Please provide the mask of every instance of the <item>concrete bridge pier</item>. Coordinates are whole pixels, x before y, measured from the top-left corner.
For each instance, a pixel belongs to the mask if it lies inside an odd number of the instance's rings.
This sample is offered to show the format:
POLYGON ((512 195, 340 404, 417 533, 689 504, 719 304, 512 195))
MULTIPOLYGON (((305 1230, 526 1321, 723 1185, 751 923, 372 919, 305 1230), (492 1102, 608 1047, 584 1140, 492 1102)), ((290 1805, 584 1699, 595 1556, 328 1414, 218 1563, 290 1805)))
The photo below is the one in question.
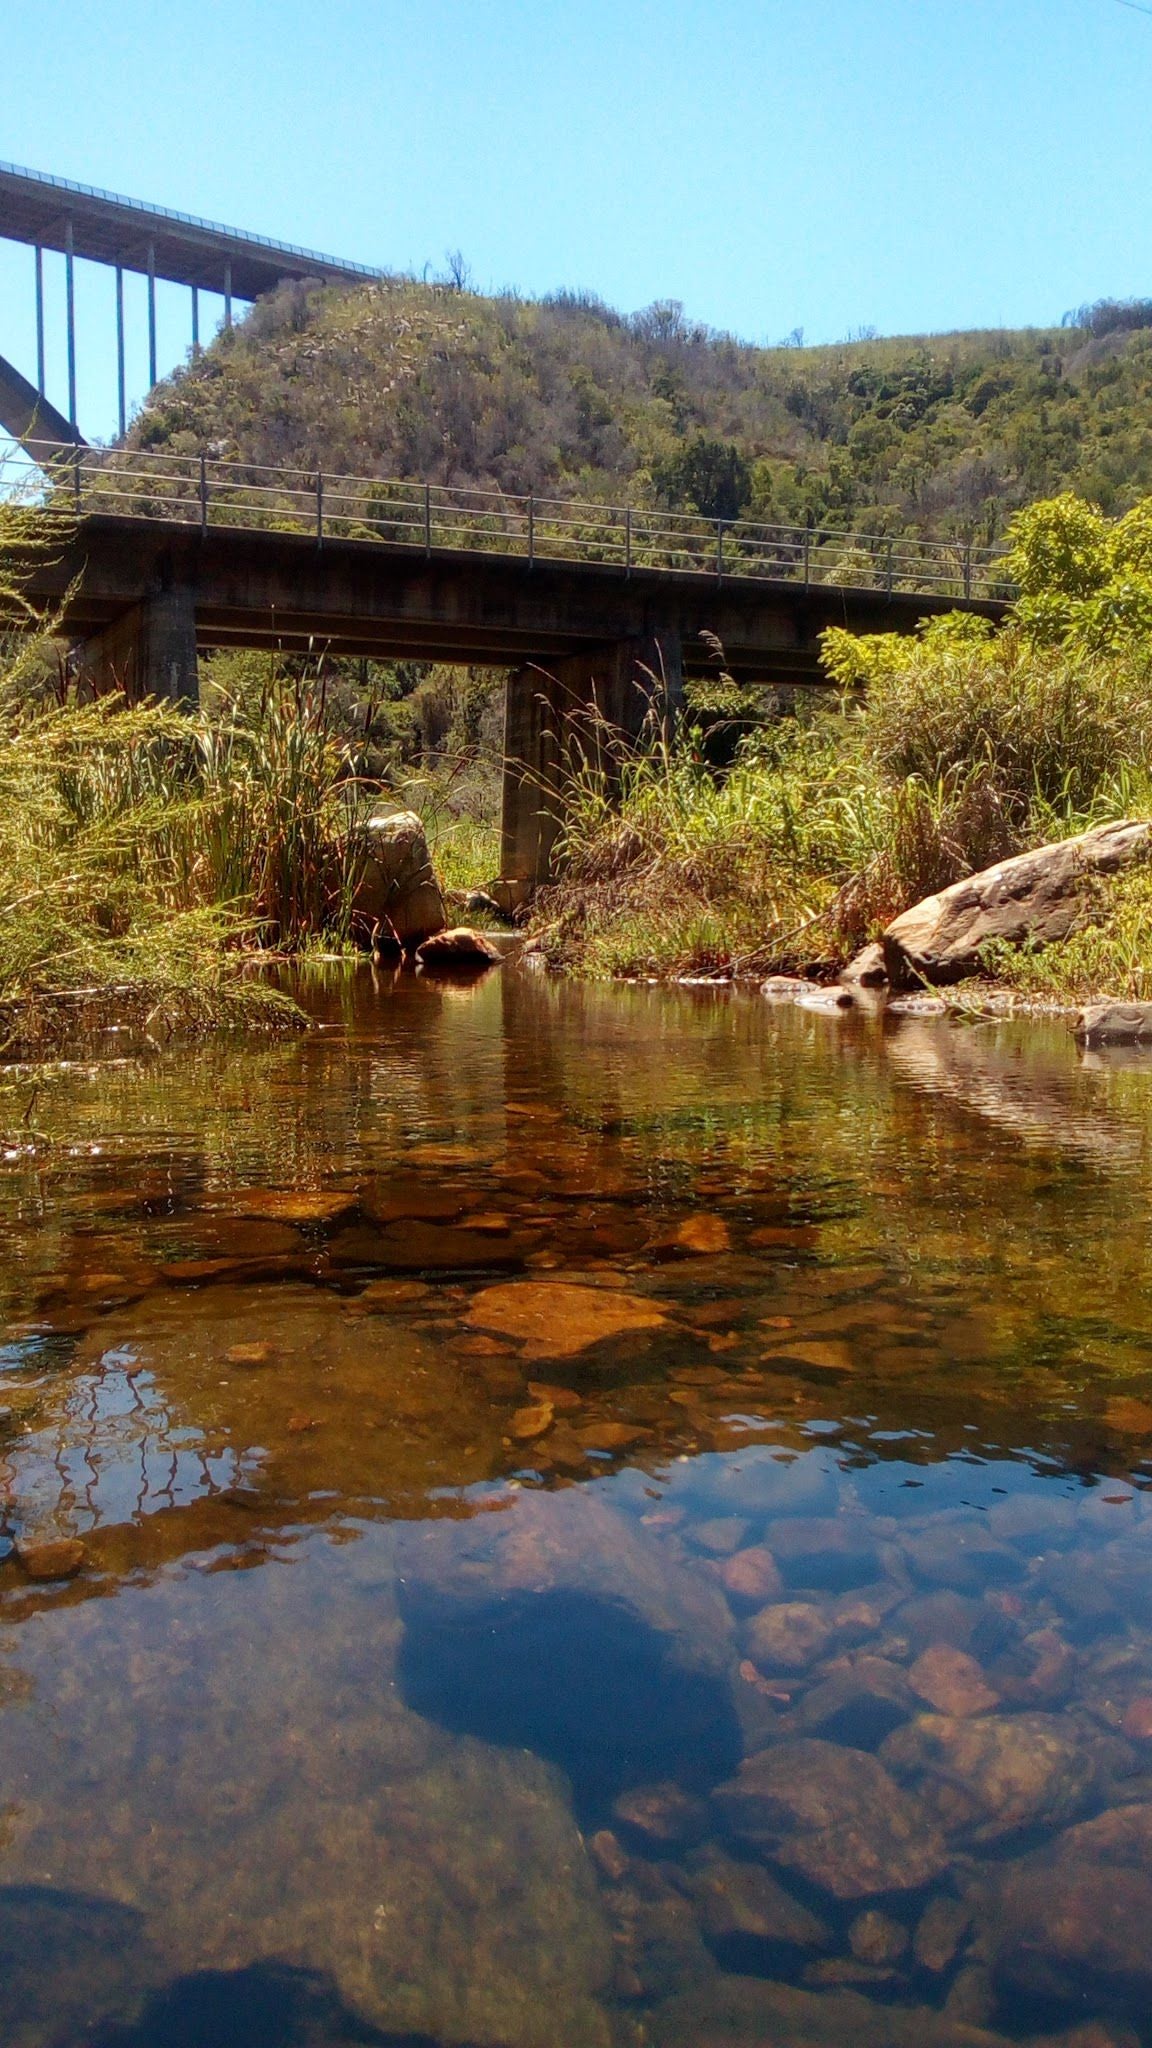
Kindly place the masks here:
POLYGON ((636 740, 653 724, 666 728, 683 695, 682 655, 679 631, 660 629, 644 636, 613 642, 558 659, 524 664, 509 675, 505 720, 501 871, 504 877, 534 885, 547 879, 553 849, 561 829, 568 781, 585 764, 595 765, 612 781, 618 776, 620 738, 636 740))
POLYGON ((121 690, 132 703, 147 696, 193 708, 199 702, 195 593, 189 584, 175 584, 151 591, 102 630, 82 643, 78 651, 78 669, 100 691, 121 690))

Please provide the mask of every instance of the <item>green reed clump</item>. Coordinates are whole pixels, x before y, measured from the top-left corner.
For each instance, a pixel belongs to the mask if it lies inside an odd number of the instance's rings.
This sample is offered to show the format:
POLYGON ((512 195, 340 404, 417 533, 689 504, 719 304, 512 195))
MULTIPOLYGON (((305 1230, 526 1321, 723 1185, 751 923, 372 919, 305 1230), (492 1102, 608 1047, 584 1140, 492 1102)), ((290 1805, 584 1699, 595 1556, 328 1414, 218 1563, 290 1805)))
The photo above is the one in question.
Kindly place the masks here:
POLYGON ((190 750, 188 721, 170 707, 126 707, 114 698, 87 705, 70 704, 0 717, 0 1042, 9 1056, 68 1037, 77 1024, 118 1011, 137 1020, 149 1016, 162 1028, 279 1015, 285 1006, 245 975, 240 943, 249 929, 240 911, 187 888, 186 855, 201 829, 206 806, 187 772, 190 750))
POLYGON ((185 886, 206 901, 240 906, 263 944, 291 949, 323 932, 345 937, 360 864, 356 827, 369 794, 380 787, 357 776, 355 747, 332 715, 325 681, 286 676, 271 667, 257 696, 218 699, 212 714, 190 722, 193 780, 202 810, 197 835, 178 846, 185 886))

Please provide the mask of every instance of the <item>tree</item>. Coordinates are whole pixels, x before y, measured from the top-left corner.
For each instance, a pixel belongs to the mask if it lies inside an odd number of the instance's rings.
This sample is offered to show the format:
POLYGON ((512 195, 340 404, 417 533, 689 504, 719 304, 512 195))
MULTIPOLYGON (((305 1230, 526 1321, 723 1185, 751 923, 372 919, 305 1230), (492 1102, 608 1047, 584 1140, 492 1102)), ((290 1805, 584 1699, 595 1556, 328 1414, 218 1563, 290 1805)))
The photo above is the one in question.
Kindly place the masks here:
POLYGON ((657 459, 651 470, 656 490, 669 506, 691 509, 710 519, 737 519, 751 495, 751 469, 735 444, 721 442, 700 434, 672 453, 657 459))

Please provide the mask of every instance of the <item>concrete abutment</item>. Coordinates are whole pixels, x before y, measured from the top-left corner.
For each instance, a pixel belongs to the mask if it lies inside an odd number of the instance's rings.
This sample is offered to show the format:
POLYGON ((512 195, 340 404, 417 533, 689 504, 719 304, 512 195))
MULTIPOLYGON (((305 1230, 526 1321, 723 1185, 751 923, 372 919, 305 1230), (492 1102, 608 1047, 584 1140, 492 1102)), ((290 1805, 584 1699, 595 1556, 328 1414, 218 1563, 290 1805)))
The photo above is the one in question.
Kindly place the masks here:
POLYGON ((179 584, 149 593, 105 627, 103 631, 81 643, 77 653, 78 669, 100 691, 121 690, 131 703, 149 697, 189 707, 199 702, 195 591, 188 585, 179 584))
POLYGON ((683 697, 682 652, 678 631, 660 630, 545 662, 529 662, 512 671, 508 679, 505 724, 501 875, 533 886, 547 879, 552 852, 562 827, 566 787, 583 764, 592 764, 613 781, 619 772, 619 741, 637 740, 649 726, 666 722, 683 697))

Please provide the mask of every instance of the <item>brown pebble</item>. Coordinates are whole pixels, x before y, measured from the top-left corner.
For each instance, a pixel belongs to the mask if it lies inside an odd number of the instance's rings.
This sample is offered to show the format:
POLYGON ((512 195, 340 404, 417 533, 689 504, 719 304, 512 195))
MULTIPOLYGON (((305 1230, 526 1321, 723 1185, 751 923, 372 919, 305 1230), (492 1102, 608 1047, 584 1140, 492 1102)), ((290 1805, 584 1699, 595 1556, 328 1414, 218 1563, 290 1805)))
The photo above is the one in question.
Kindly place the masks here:
POLYGON ((403 1306, 425 1300, 431 1292, 425 1283, 413 1280, 381 1279, 370 1283, 364 1288, 350 1305, 372 1310, 403 1306))
POLYGON ((1152 1696, 1142 1695, 1131 1701, 1124 1713, 1121 1723, 1121 1732, 1130 1739, 1145 1741, 1152 1740, 1152 1696))
POLYGON ((29 1578, 37 1581, 52 1582, 71 1579, 81 1571, 88 1559, 85 1544, 77 1539, 55 1539, 41 1542, 17 1543, 16 1552, 19 1561, 29 1578))
POLYGON ((677 1844, 694 1839, 704 1832, 708 1812, 702 1801, 685 1792, 675 1783, 669 1782, 638 1788, 620 1795, 613 1806, 614 1816, 650 1843, 677 1844))
POLYGON ((551 1403, 542 1403, 524 1407, 513 1413, 509 1426, 511 1437, 520 1441, 529 1441, 541 1436, 551 1427, 554 1417, 554 1411, 551 1403))
POLYGON ((225 1352, 225 1360, 230 1364, 238 1366, 257 1367, 268 1363, 272 1356, 272 1345, 267 1342, 254 1342, 234 1345, 225 1352))
POLYGON ((653 1431, 643 1426, 614 1421, 607 1421, 588 1425, 576 1433, 577 1441, 588 1449, 599 1450, 622 1450, 652 1439, 653 1431))
POLYGON ((748 1547, 719 1562, 716 1567, 717 1576, 730 1598, 754 1606, 760 1606, 780 1599, 783 1592, 783 1580, 771 1552, 762 1545, 748 1547))
POLYGON ((527 1390, 534 1400, 549 1403, 555 1410, 572 1410, 583 1406, 583 1397, 574 1390, 546 1383, 530 1380, 527 1384, 527 1390))
POLYGON ((965 1651, 944 1643, 929 1646, 915 1661, 908 1672, 908 1681, 914 1691, 941 1713, 961 1717, 986 1713, 999 1704, 1000 1695, 987 1685, 980 1664, 965 1651))
POLYGON ((849 1944, 853 1954, 858 1960, 876 1967, 886 1968, 898 1963, 908 1947, 909 1937, 906 1928, 888 1914, 872 1909, 860 1913, 849 1928, 849 1944))
POLYGON ((321 1426, 321 1419, 300 1415, 293 1415, 287 1419, 286 1428, 289 1433, 296 1434, 304 1433, 321 1426))
POLYGON ((942 1973, 950 1967, 972 1920, 972 1908, 953 1898, 939 1897, 929 1902, 917 1926, 914 1939, 914 1952, 918 1964, 937 1974, 942 1973))
POLYGON ((727 1224, 721 1216, 707 1214, 688 1216, 651 1246, 654 1256, 666 1258, 717 1255, 731 1250, 731 1239, 727 1224))
POLYGON ((591 1855, 603 1874, 612 1882, 619 1882, 627 1873, 630 1867, 630 1859, 615 1834, 610 1829, 601 1829, 589 1839, 588 1846, 591 1855))

